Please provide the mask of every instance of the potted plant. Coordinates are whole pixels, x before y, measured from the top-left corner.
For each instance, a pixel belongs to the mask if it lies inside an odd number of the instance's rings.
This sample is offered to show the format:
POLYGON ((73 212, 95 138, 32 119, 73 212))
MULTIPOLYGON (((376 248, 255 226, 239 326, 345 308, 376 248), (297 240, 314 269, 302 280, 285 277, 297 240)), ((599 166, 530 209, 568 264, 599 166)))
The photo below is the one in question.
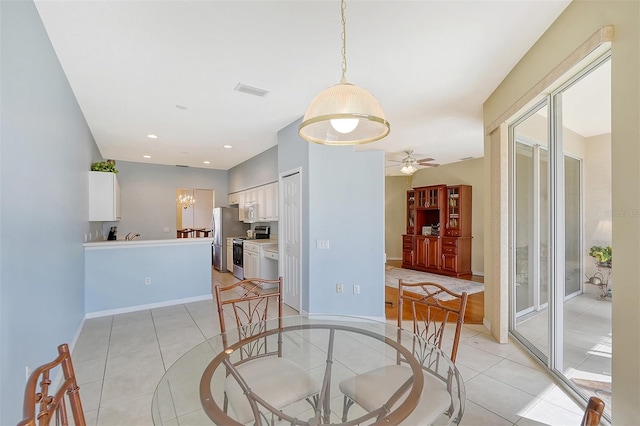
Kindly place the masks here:
POLYGON ((612 250, 611 246, 592 246, 589 252, 589 256, 594 258, 598 267, 611 267, 612 257, 612 250))
POLYGON ((91 164, 91 171, 109 172, 114 173, 118 173, 118 170, 115 169, 115 161, 113 160, 108 160, 100 162, 95 162, 91 164))

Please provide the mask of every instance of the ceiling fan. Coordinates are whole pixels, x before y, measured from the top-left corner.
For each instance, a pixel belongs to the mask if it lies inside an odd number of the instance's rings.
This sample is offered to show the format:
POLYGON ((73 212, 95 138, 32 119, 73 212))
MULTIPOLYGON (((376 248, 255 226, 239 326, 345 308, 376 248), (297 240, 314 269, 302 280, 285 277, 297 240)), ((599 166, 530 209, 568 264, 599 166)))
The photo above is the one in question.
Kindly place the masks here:
POLYGON ((389 160, 389 161, 401 163, 402 165, 401 172, 408 175, 412 175, 416 171, 418 170, 418 166, 433 167, 440 166, 436 163, 431 162, 435 160, 432 158, 423 158, 419 160, 412 156, 414 150, 407 150, 403 151, 408 155, 401 160, 389 160))

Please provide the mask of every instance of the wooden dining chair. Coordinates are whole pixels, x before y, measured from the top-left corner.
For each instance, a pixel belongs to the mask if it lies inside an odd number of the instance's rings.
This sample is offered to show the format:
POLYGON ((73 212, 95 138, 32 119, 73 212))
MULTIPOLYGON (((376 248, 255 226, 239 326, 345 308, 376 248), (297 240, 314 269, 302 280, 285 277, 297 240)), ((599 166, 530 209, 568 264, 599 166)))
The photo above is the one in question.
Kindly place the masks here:
POLYGON ((592 396, 589 400, 582 419, 581 426, 598 426, 605 408, 605 403, 599 397, 592 396))
POLYGON ((75 374, 71 359, 71 355, 67 344, 61 344, 58 348, 59 355, 56 359, 33 370, 26 383, 23 407, 23 420, 19 422, 17 426, 48 426, 55 418, 55 425, 69 425, 69 420, 67 409, 67 403, 70 408, 74 426, 81 426, 86 425, 79 393, 79 388, 76 382, 75 374), (62 383, 53 393, 50 387, 52 382, 51 370, 59 366, 61 367, 62 383))
MULTIPOLYGON (((428 282, 406 283, 400 278, 398 296, 398 314, 397 325, 399 329, 403 328, 405 318, 411 322, 412 331, 414 336, 412 350, 424 359, 428 358, 426 344, 442 349, 445 331, 452 327, 452 346, 448 356, 455 363, 467 302, 467 292, 457 294, 438 284, 428 282)), ((338 386, 344 395, 343 422, 347 421, 348 410, 355 403, 367 410, 371 411, 387 403, 392 397, 395 390, 412 377, 411 370, 398 355, 396 364, 378 368, 342 381, 338 386)), ((417 424, 429 424, 446 412, 451 408, 450 377, 438 377, 424 367, 424 379, 423 393, 418 406, 403 423, 410 425, 417 424)))
MULTIPOLYGON (((315 410, 319 408, 318 396, 322 385, 309 375, 305 369, 283 356, 283 343, 279 334, 276 342, 268 338, 254 340, 237 351, 238 359, 234 359, 233 365, 252 393, 267 401, 273 407, 278 410, 298 401, 306 400, 315 410)), ((270 318, 282 318, 282 293, 283 289, 282 276, 275 280, 269 280, 257 278, 246 279, 229 286, 215 285, 216 300, 224 346, 228 344, 229 333, 237 333, 237 341, 256 335, 266 330, 265 321, 270 318), (226 326, 225 307, 235 322, 235 330, 226 326), (277 284, 276 290, 262 290, 261 284, 277 284)), ((252 395, 247 395, 233 375, 226 375, 224 410, 230 405, 239 423, 246 423, 256 418, 248 398, 252 395)))

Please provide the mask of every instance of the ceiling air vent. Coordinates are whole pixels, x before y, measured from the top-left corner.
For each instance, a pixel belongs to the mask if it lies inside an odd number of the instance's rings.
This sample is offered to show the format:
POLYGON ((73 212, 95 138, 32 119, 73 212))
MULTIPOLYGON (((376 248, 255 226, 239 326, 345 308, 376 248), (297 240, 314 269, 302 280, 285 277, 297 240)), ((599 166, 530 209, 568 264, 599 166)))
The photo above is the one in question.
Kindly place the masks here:
POLYGON ((186 165, 176 165, 176 167, 180 167, 187 168, 190 166, 186 165))
POLYGON ((475 158, 471 156, 470 157, 466 157, 459 159, 462 161, 473 159, 475 158))
POLYGON ((240 83, 238 83, 234 90, 252 95, 258 96, 261 97, 265 97, 270 91, 265 89, 251 86, 240 83))

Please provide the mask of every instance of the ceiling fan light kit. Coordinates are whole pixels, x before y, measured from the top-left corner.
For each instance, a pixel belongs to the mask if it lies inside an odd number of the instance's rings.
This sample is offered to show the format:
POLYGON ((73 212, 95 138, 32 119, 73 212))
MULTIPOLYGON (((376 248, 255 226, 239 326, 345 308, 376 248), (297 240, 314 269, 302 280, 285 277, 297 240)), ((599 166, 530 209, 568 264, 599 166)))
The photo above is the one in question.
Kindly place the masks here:
POLYGON ((339 83, 324 90, 312 100, 299 127, 299 136, 308 141, 321 144, 343 146, 363 144, 382 139, 390 133, 390 126, 376 98, 365 90, 346 81, 346 34, 345 1, 341 0, 342 34, 342 77, 339 83))

